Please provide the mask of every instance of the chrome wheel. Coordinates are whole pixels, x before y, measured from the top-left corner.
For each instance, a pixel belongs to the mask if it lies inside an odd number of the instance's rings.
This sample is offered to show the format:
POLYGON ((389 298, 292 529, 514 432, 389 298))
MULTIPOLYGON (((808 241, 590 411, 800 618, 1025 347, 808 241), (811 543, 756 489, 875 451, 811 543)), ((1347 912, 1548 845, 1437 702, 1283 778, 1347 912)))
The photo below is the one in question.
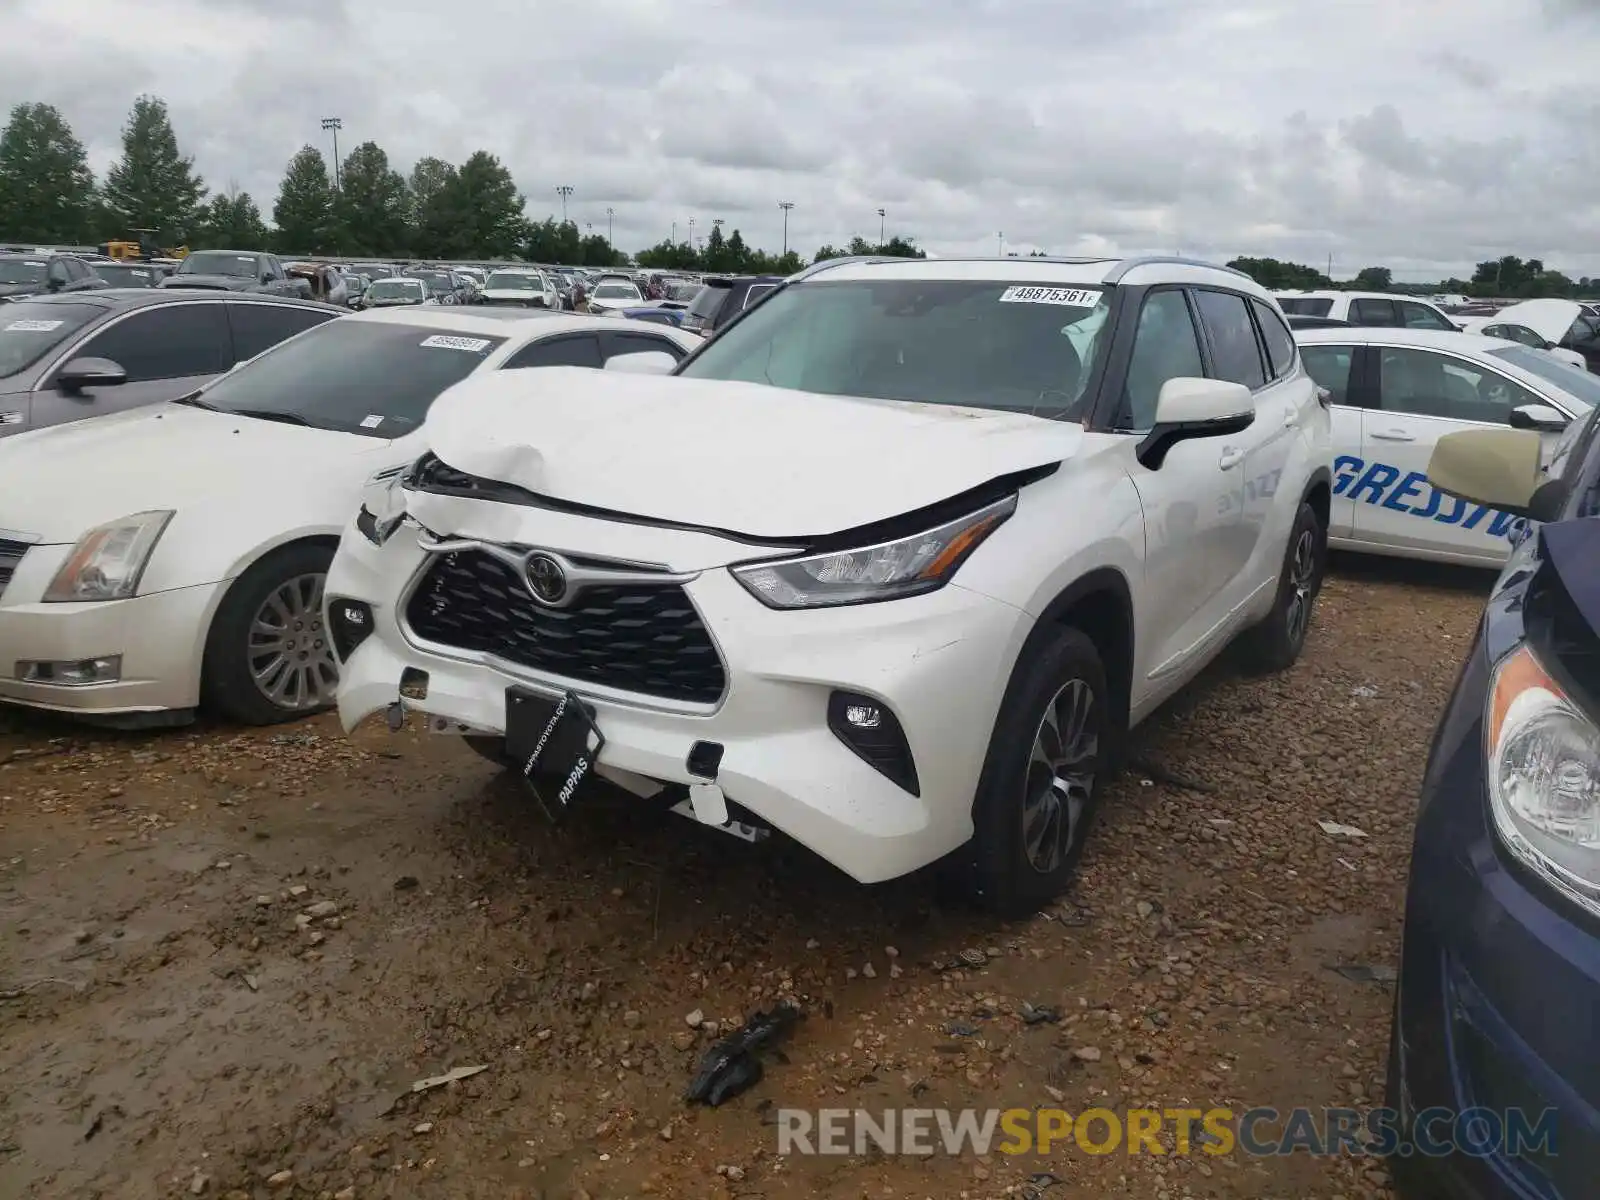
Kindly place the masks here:
POLYGON ((1076 841, 1092 792, 1097 768, 1098 722, 1093 692, 1086 680, 1072 679, 1060 689, 1046 707, 1035 736, 1026 777, 1023 813, 1024 850, 1030 867, 1043 875, 1058 869, 1076 841))
POLYGON ((259 691, 274 705, 287 711, 313 710, 332 703, 339 673, 324 626, 322 607, 325 574, 303 574, 284 581, 269 594, 251 621, 246 652, 248 669, 259 691))
POLYGON ((1299 646, 1304 639, 1309 622, 1316 579, 1316 552, 1314 531, 1307 529, 1302 531, 1295 544, 1289 567, 1289 580, 1291 591, 1286 617, 1287 634, 1291 646, 1299 646))

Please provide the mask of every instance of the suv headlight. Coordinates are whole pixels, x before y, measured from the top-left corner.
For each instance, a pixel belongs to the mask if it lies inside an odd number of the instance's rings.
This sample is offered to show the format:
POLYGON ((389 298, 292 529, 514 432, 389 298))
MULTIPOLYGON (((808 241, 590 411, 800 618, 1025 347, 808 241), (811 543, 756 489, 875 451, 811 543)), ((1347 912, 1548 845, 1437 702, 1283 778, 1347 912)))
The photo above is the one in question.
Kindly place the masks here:
POLYGON ((1495 667, 1486 720, 1488 779, 1492 813, 1499 837, 1516 858, 1591 912, 1600 913, 1600 729, 1580 711, 1527 647, 1521 647, 1495 667))
POLYGON ((1016 494, 930 530, 903 539, 864 548, 730 567, 733 576, 762 603, 777 609, 815 608, 885 601, 935 590, 945 584, 973 551, 1016 510, 1016 494))
POLYGON ((174 514, 173 510, 158 510, 135 514, 109 522, 91 530, 80 538, 66 562, 51 582, 43 597, 44 602, 93 602, 123 599, 135 595, 143 572, 154 547, 174 514))

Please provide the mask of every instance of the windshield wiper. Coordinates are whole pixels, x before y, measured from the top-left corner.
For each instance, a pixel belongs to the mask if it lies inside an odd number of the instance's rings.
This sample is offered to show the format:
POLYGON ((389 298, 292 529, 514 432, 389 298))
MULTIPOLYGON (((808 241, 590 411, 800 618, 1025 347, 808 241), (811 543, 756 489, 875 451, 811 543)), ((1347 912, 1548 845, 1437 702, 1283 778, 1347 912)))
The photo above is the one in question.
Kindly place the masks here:
POLYGON ((174 399, 171 403, 199 408, 208 411, 218 412, 222 410, 200 398, 200 393, 196 392, 174 399))
POLYGON ((229 409, 221 410, 230 414, 268 421, 272 421, 305 427, 312 427, 312 423, 304 417, 291 412, 260 409, 229 409))

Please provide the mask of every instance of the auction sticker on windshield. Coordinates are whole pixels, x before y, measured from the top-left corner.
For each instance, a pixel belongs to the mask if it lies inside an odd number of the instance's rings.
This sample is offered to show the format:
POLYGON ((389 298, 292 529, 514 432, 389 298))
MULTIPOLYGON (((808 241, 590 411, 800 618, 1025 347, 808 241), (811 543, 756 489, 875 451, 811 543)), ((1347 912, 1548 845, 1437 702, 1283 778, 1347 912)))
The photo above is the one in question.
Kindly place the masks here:
POLYGON ((469 352, 481 352, 491 345, 490 339, 440 335, 433 335, 423 340, 420 345, 426 348, 445 348, 469 352))
POLYGON ((5 326, 5 332, 28 332, 45 333, 54 331, 61 326, 64 322, 60 320, 43 320, 31 319, 29 320, 17 320, 5 326))
POLYGON ((1009 286, 999 297, 1000 302, 1046 304, 1083 307, 1096 305, 1101 297, 1101 292, 1095 290, 1024 286, 1009 286))

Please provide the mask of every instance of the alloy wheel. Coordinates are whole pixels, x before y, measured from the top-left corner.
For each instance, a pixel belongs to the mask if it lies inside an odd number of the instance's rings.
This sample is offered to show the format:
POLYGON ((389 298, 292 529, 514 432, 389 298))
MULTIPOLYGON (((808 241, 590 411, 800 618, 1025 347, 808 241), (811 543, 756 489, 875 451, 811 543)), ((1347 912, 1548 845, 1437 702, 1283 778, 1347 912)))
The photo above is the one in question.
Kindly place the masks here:
POLYGON ((1099 719, 1090 685, 1082 679, 1072 679, 1062 686, 1047 705, 1038 726, 1028 765, 1022 816, 1025 854, 1030 867, 1043 875, 1058 869, 1075 844, 1091 797, 1097 770, 1099 719))
POLYGON ((1308 529, 1302 531, 1295 544, 1289 570, 1291 591, 1289 606, 1286 614, 1287 632, 1291 646, 1299 646, 1305 637, 1309 622, 1316 577, 1316 552, 1313 531, 1308 529))
POLYGON ((268 595, 251 621, 246 652, 249 671, 259 691, 274 705, 288 711, 310 711, 332 703, 338 680, 338 668, 325 627, 322 609, 325 574, 303 574, 284 581, 268 595))

